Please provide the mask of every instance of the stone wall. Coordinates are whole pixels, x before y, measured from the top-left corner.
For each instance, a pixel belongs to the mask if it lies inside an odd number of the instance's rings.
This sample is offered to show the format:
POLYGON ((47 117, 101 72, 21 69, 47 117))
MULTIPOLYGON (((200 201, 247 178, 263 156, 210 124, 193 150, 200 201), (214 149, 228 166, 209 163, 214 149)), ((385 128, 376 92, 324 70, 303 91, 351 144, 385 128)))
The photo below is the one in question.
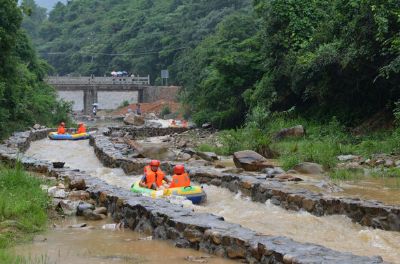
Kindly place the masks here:
MULTIPOLYGON (((235 192, 241 191, 245 195, 249 196, 255 201, 264 203, 268 198, 274 204, 289 210, 304 210, 314 215, 318 216, 338 214, 345 215, 354 221, 363 225, 390 231, 400 231, 400 206, 388 206, 376 201, 372 201, 347 198, 335 198, 320 194, 313 193, 307 190, 294 190, 290 189, 282 183, 263 177, 259 178, 252 176, 247 176, 224 173, 220 173, 212 168, 193 168, 187 167, 190 171, 191 178, 196 181, 202 184, 210 184, 223 187, 235 192)), ((149 160, 145 159, 132 159, 124 158, 117 149, 115 149, 109 138, 103 135, 95 135, 90 140, 92 145, 98 158, 105 166, 112 167, 120 167, 128 174, 138 174, 142 172, 144 166, 148 164, 149 160)), ((174 164, 171 162, 162 162, 163 170, 170 171, 174 164)))
MULTIPOLYGON (((188 209, 171 204, 161 199, 157 200, 147 197, 139 196, 128 191, 108 184, 98 178, 92 177, 81 171, 66 168, 60 169, 53 168, 51 163, 21 156, 20 160, 27 170, 50 175, 66 182, 83 179, 92 198, 96 200, 97 204, 106 207, 108 211, 116 221, 120 221, 133 230, 151 235, 156 239, 165 239, 173 241, 177 247, 192 248, 216 255, 250 263, 384 263, 380 257, 362 257, 347 253, 338 252, 318 245, 307 243, 298 243, 288 238, 262 235, 236 224, 225 222, 222 218, 211 214, 201 213, 195 213, 188 209)), ((19 156, 19 152, 27 149, 31 140, 36 140, 46 137, 50 129, 30 132, 16 133, 4 144, 0 146, 0 160, 14 166, 19 156)), ((101 142, 93 141, 97 144, 101 142)))
POLYGON ((146 86, 144 90, 143 98, 143 102, 147 103, 152 102, 159 101, 157 100, 177 101, 177 96, 179 92, 180 88, 181 87, 175 86, 146 86))
POLYGON ((151 137, 162 136, 171 135, 175 133, 179 134, 184 132, 188 130, 189 129, 181 127, 155 128, 151 128, 147 127, 141 128, 137 128, 130 126, 124 126, 120 127, 110 127, 105 131, 103 131, 104 134, 108 136, 112 134, 113 133, 119 133, 119 136, 124 136, 122 135, 128 134, 134 138, 143 137, 151 137))

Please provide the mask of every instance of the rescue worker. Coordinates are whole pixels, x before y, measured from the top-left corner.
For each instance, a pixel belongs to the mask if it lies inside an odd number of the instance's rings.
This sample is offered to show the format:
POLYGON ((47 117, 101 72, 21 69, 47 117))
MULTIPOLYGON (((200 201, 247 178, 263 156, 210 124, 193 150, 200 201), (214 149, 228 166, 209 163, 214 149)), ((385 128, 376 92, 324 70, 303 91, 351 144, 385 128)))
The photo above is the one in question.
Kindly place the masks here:
POLYGON ((78 134, 85 133, 86 133, 86 128, 83 123, 78 123, 78 128, 76 133, 78 134))
POLYGON ((64 134, 66 133, 65 124, 64 122, 61 122, 58 128, 57 133, 60 134, 64 134))
POLYGON ((169 187, 170 188, 182 187, 186 187, 190 186, 190 179, 188 173, 185 172, 185 169, 183 165, 176 165, 173 170, 174 175, 172 177, 171 183, 169 187))
POLYGON ((166 176, 165 178, 165 173, 159 168, 160 164, 160 160, 152 160, 144 169, 144 175, 139 184, 139 186, 146 188, 157 190, 160 189, 164 189, 163 182, 170 183, 170 181, 166 176))

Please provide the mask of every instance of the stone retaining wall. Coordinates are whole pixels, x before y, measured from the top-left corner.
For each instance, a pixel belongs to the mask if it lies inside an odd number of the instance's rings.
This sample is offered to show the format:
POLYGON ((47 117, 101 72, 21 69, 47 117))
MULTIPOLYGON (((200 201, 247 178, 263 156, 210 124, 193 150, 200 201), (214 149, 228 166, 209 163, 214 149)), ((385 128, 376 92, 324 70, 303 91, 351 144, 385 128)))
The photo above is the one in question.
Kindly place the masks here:
MULTIPOLYGON (((307 190, 294 190, 290 189, 282 183, 276 181, 250 176, 236 175, 219 172, 210 167, 200 168, 191 168, 189 166, 191 178, 200 183, 210 184, 227 188, 234 192, 240 191, 244 194, 251 197, 253 201, 264 202, 269 199, 274 204, 290 210, 304 210, 316 216, 339 214, 346 215, 354 221, 363 225, 390 231, 400 231, 400 207, 396 206, 388 206, 376 201, 372 201, 356 199, 329 197, 325 195, 313 193, 307 190)), ((148 164, 149 159, 130 159, 123 157, 106 136, 99 135, 90 138, 93 147, 98 158, 105 166, 112 167, 120 167, 128 174, 138 174, 142 173, 143 167, 148 164)), ((171 162, 162 162, 163 169, 169 171, 174 164, 171 162)))
MULTIPOLYGON (((220 256, 252 263, 384 263, 380 257, 363 257, 331 250, 318 245, 307 243, 299 243, 285 237, 267 236, 258 234, 239 225, 226 222, 222 218, 211 214, 201 213, 195 213, 188 209, 169 203, 163 199, 156 200, 146 197, 142 197, 106 183, 98 178, 92 177, 80 171, 66 168, 60 169, 53 168, 51 163, 21 156, 20 160, 26 169, 51 176, 69 182, 73 180, 85 180, 88 192, 98 205, 107 207, 108 211, 116 221, 120 221, 133 230, 150 234, 155 238, 172 240, 177 247, 192 248, 220 256)), ((0 146, 0 161, 14 166, 19 156, 19 152, 27 148, 31 140, 45 138, 49 130, 38 131, 15 134, 6 143, 0 146)))
POLYGON ((130 126, 124 126, 120 127, 110 127, 105 132, 104 130, 104 134, 108 136, 112 134, 113 133, 121 133, 121 135, 128 134, 134 138, 143 137, 150 137, 163 136, 170 135, 175 133, 179 134, 184 132, 188 130, 188 128, 176 127, 177 128, 172 127, 164 128, 151 128, 147 127, 141 128, 137 128, 130 126))

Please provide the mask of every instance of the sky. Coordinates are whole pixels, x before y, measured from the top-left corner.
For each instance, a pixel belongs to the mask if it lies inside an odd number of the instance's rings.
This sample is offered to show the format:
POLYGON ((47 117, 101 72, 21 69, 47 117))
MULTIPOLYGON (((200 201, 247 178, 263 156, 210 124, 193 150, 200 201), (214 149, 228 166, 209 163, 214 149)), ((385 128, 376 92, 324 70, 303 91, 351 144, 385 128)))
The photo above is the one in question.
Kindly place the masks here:
POLYGON ((65 0, 35 0, 36 3, 40 6, 44 7, 49 11, 54 7, 57 2, 61 2, 65 3, 67 1, 65 0))

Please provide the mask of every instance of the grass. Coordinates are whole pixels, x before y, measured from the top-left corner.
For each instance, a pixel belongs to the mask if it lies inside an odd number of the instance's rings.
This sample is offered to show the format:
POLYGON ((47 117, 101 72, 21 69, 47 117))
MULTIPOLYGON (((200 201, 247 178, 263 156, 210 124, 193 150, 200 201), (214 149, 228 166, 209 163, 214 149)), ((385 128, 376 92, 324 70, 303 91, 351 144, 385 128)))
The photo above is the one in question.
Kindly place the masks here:
POLYGON ((40 185, 42 182, 23 171, 19 164, 14 170, 0 166, 0 263, 25 263, 23 258, 17 257, 11 254, 7 249, 20 242, 29 241, 34 235, 34 234, 45 229, 47 222, 47 207, 49 200, 46 193, 42 191, 40 185))
MULTIPOLYGON (((199 150, 204 151, 212 151, 218 154, 229 155, 236 151, 248 149, 257 151, 261 154, 265 154, 276 153, 283 168, 287 170, 293 168, 294 165, 303 162, 315 162, 321 164, 325 169, 329 171, 334 169, 339 161, 336 157, 339 155, 352 154, 370 158, 372 154, 381 153, 396 154, 400 154, 400 128, 390 131, 377 132, 362 136, 355 136, 350 133, 334 118, 329 122, 325 123, 321 123, 287 115, 285 116, 273 115, 261 124, 254 122, 250 123, 242 129, 223 131, 219 133, 219 140, 223 146, 219 148, 211 145, 203 145, 199 146, 199 150), (302 137, 294 139, 286 139, 279 141, 273 139, 275 133, 281 129, 291 127, 300 124, 306 128, 306 135, 302 137)), ((353 176, 345 175, 341 172, 333 171, 333 177, 344 178, 353 178, 353 176)))
POLYGON ((334 169, 328 173, 329 177, 333 180, 346 181, 350 181, 357 180, 361 179, 364 175, 363 171, 358 170, 340 169, 334 169))

